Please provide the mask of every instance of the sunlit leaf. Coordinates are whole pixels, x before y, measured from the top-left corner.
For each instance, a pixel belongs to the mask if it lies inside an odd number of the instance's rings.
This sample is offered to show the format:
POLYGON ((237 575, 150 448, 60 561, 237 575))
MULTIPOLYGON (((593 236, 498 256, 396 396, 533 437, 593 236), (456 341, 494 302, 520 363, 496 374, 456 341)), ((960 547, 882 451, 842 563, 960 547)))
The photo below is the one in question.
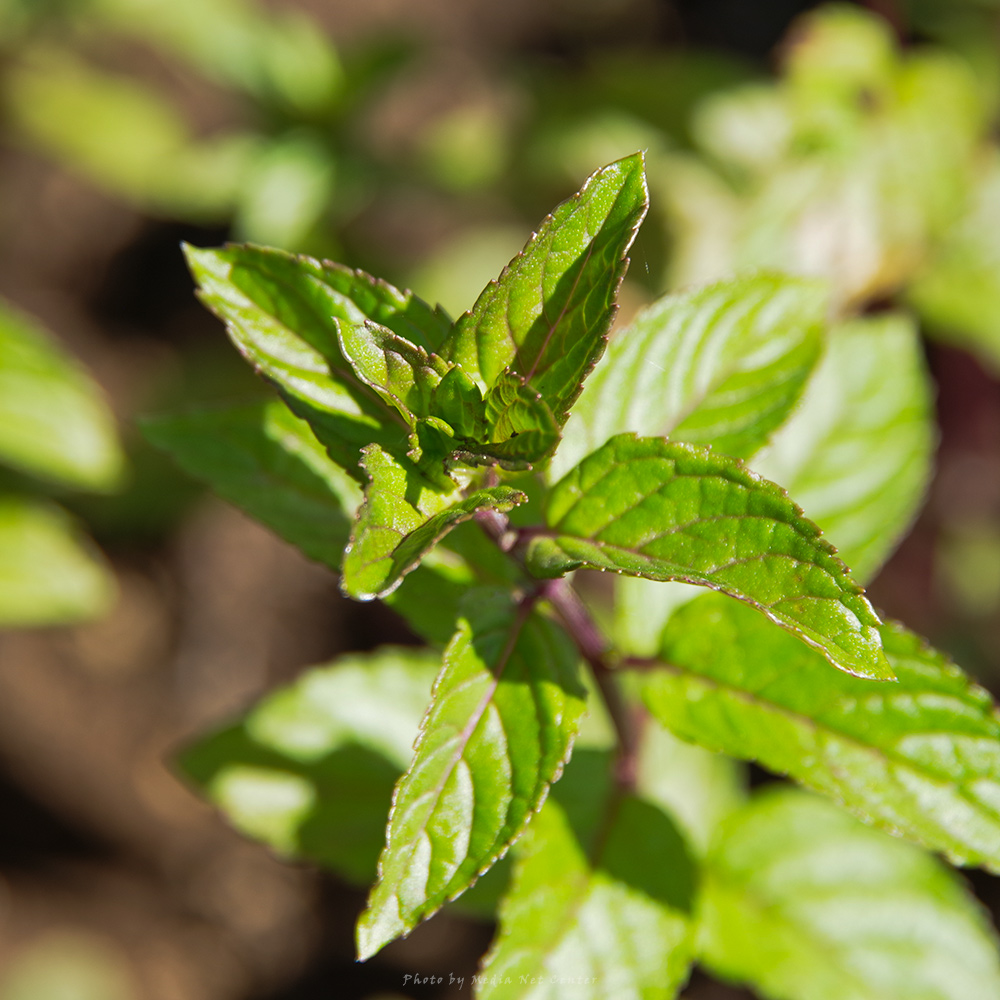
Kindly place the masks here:
POLYGON ((95 382, 41 330, 9 307, 0 302, 0 462, 73 487, 105 491, 118 486, 123 470, 123 457, 118 441, 113 417, 95 382))
POLYGON ((956 862, 1000 869, 1000 722, 992 699, 949 661, 900 625, 886 624, 881 629, 884 648, 898 683, 878 684, 830 671, 822 657, 743 607, 714 595, 703 597, 676 612, 663 636, 661 665, 644 681, 644 698, 656 718, 683 738, 736 757, 756 761, 831 797, 861 817, 943 853, 956 862))
POLYGON ((542 577, 557 576, 579 567, 609 570, 656 580, 678 580, 720 590, 746 602, 823 653, 836 667, 862 676, 891 678, 877 629, 879 618, 818 530, 780 488, 749 471, 741 462, 691 445, 625 434, 616 436, 586 458, 552 488, 547 501, 546 530, 533 534, 528 550, 528 569, 542 577))
POLYGON ((110 610, 115 594, 114 579, 91 546, 87 545, 66 514, 60 508, 9 496, 0 498, 0 627, 23 627, 70 624, 98 617, 110 610))
POLYGON ((455 525, 470 518, 480 509, 492 509, 505 512, 527 499, 520 491, 504 486, 478 490, 467 497, 442 495, 410 464, 400 464, 375 444, 363 449, 363 467, 370 477, 363 504, 359 511, 344 561, 342 586, 346 594, 356 599, 367 600, 389 594, 407 573, 419 564, 422 557, 455 525))
POLYGON ((568 757, 584 703, 576 676, 577 652, 563 632, 527 604, 515 605, 505 592, 472 591, 436 682, 431 707, 422 725, 413 763, 396 788, 386 843, 379 864, 379 877, 358 926, 358 958, 367 958, 466 889, 511 846, 542 802, 568 757))
POLYGON ((701 960, 717 975, 751 985, 762 997, 783 1000, 960 1000, 1000 995, 1000 973, 995 935, 976 901, 957 877, 925 852, 865 827, 831 805, 791 789, 766 793, 727 821, 707 861, 699 907, 701 960))
POLYGON ((891 552, 916 513, 929 480, 934 442, 932 392, 917 332, 909 318, 897 314, 855 320, 833 330, 827 350, 799 408, 773 438, 771 446, 750 462, 755 471, 782 484, 820 527, 860 582, 867 582, 891 552))
POLYGON ((508 366, 545 399, 559 423, 563 421, 587 374, 601 356, 615 309, 615 296, 627 265, 627 253, 646 211, 647 195, 641 154, 635 154, 597 171, 577 194, 555 209, 521 252, 483 292, 473 308, 459 319, 443 353, 479 382, 483 391, 492 387, 508 366))
POLYGON ((643 312, 627 327, 615 334, 600 365, 588 381, 565 428, 565 438, 553 463, 551 477, 556 478, 614 434, 630 431, 643 435, 664 435, 744 458, 758 450, 786 417, 797 400, 820 353, 826 294, 821 284, 773 275, 757 275, 663 298, 643 312))
POLYGON ((567 996, 588 1000, 641 996, 647 1000, 670 1000, 687 977, 693 953, 691 914, 695 877, 685 842, 668 816, 649 802, 630 796, 616 797, 607 786, 608 757, 592 751, 580 751, 519 845, 511 888, 500 908, 500 930, 480 974, 480 1000, 553 1000, 567 996))

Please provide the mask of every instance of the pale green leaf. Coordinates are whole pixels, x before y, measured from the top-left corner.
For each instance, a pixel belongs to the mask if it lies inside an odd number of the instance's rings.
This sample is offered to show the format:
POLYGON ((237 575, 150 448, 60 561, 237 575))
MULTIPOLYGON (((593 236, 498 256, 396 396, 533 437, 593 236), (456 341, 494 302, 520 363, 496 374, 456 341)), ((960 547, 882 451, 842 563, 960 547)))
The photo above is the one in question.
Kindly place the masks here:
POLYGON ((972 350, 994 372, 1000 371, 1000 156, 993 150, 973 193, 967 213, 948 233, 907 290, 908 299, 920 313, 936 338, 972 350))
POLYGON ((343 565, 342 588, 347 595, 361 601, 388 595, 452 527, 470 518, 480 509, 492 509, 505 512, 528 499, 523 493, 505 486, 482 489, 464 498, 457 492, 450 496, 441 495, 412 465, 399 463, 374 443, 362 450, 362 466, 370 477, 363 504, 359 510, 343 565))
POLYGON ((1000 968, 995 935, 978 903, 954 873, 923 851, 863 826, 833 806, 789 788, 765 793, 726 823, 708 859, 699 902, 699 943, 702 961, 717 975, 751 985, 762 997, 777 1000, 961 1000, 1000 997, 1000 968))
POLYGON ((777 275, 756 275, 662 298, 612 338, 605 357, 587 383, 567 423, 551 474, 555 479, 614 434, 629 431, 642 435, 664 435, 744 458, 759 450, 795 404, 821 351, 826 294, 821 284, 777 275))
POLYGON ((646 211, 647 197, 642 156, 638 153, 596 171, 579 192, 554 210, 521 252, 482 293, 471 311, 461 316, 441 354, 461 367, 487 391, 508 367, 545 399, 559 423, 563 421, 585 378, 603 352, 614 311, 616 293, 627 266, 627 254, 646 211))
POLYGON ((238 829, 281 852, 314 861, 363 887, 373 880, 395 781, 407 765, 441 656, 422 650, 384 647, 373 653, 344 656, 328 665, 309 669, 290 686, 268 696, 239 722, 201 739, 182 753, 180 765, 238 829))
POLYGON ((60 350, 43 330, 5 304, 0 303, 0 462, 73 487, 95 490, 111 490, 119 484, 123 469, 123 459, 112 415, 99 389, 82 368, 60 350))
POLYGON ((827 351, 797 411, 773 438, 771 446, 752 461, 752 467, 766 477, 782 484, 820 527, 860 582, 867 582, 891 552, 917 512, 929 479, 934 443, 932 393, 919 339, 911 320, 900 314, 854 320, 832 331, 827 351))
POLYGON ((340 350, 338 334, 341 321, 362 326, 367 319, 378 323, 411 342, 432 351, 450 327, 446 318, 415 297, 357 271, 254 246, 232 246, 219 250, 185 249, 204 303, 224 321, 235 345, 255 369, 278 386, 292 409, 309 424, 335 460, 361 479, 355 469, 361 448, 374 441, 392 450, 406 450, 407 424, 370 386, 359 380, 340 350))
POLYGON ((577 653, 566 635, 528 604, 515 605, 504 591, 471 591, 458 631, 447 649, 411 766, 397 786, 385 845, 379 864, 379 877, 358 925, 358 958, 367 958, 466 889, 512 845, 542 802, 568 757, 584 704, 576 674, 577 653))
POLYGON ((878 617, 818 529, 779 487, 748 470, 740 461, 683 443, 626 434, 616 436, 586 458, 553 487, 547 499, 546 530, 533 534, 528 550, 528 567, 537 575, 550 578, 583 566, 659 580, 678 580, 720 590, 747 603, 822 652, 832 664, 851 673, 883 679, 892 677, 881 648, 878 617))
POLYGON ((305 421, 300 420, 279 400, 245 406, 148 419, 142 424, 145 435, 154 444, 170 453, 186 472, 208 483, 213 490, 301 549, 308 556, 338 571, 348 542, 351 522, 362 497, 357 483, 330 458, 305 421))
POLYGON ((713 595, 700 598, 678 611, 663 634, 662 663, 644 682, 644 697, 655 718, 683 738, 736 757, 756 761, 831 797, 864 819, 944 853, 956 863, 980 865, 1000 872, 1000 719, 990 696, 947 660, 901 626, 889 623, 880 628, 885 651, 898 683, 878 684, 830 671, 821 656, 741 606, 713 595))
POLYGON ((83 539, 67 515, 61 509, 34 501, 0 496, 0 627, 26 627, 71 624, 99 617, 109 611, 116 592, 114 579, 94 548, 83 539))
POLYGON ((615 796, 608 786, 609 757, 583 749, 577 756, 516 849, 517 858, 511 887, 500 908, 500 932, 484 962, 477 996, 482 1000, 557 1000, 566 996, 586 1000, 670 1000, 687 977, 693 954, 691 911, 695 882, 693 868, 684 840, 668 816, 649 802, 630 796, 615 796))

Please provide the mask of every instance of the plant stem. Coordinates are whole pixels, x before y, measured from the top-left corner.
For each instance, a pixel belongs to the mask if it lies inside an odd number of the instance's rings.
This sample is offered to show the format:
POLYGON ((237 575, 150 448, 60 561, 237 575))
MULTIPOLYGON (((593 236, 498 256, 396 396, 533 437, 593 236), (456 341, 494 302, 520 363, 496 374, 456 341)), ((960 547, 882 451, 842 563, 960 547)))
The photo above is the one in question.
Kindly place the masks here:
POLYGON ((543 589, 544 596, 553 606, 576 643, 581 654, 589 665, 617 735, 618 749, 615 772, 616 785, 623 791, 634 791, 637 778, 639 744, 637 720, 622 695, 618 679, 609 663, 610 645, 600 631, 583 603, 564 577, 547 582, 543 589))
MULTIPOLYGON (((599 629, 586 607, 564 576, 543 582, 537 592, 552 604, 591 670, 617 736, 618 748, 615 770, 616 785, 622 793, 634 790, 637 778, 639 747, 639 723, 623 697, 618 679, 609 661, 610 645, 599 629)), ((510 557, 517 559, 517 553, 510 551, 527 528, 516 534, 511 531, 508 518, 495 510, 481 509, 473 516, 484 532, 510 557)))

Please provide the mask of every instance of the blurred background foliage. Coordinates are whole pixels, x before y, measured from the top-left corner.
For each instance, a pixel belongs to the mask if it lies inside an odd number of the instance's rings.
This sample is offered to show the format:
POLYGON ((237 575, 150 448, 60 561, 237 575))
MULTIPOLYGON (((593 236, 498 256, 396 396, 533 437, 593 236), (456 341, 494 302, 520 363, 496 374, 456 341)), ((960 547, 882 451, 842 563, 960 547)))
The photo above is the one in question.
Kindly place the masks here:
MULTIPOLYGON (((843 319, 902 306, 917 316, 937 386, 941 434, 936 477, 915 529, 872 586, 875 603, 917 627, 995 689, 1000 680, 1000 34, 1000 4, 991 0, 886 0, 829 6, 794 0, 508 0, 503 5, 451 0, 0 0, 0 309, 0 695, 0 1000, 213 1000, 344 996, 450 996, 448 985, 403 988, 402 971, 471 974, 490 930, 445 914, 359 969, 346 946, 360 893, 311 869, 289 867, 230 830, 175 779, 162 761, 193 734, 228 717, 312 662, 410 637, 376 608, 345 607, 330 576, 188 480, 134 432, 135 415, 195 403, 260 399, 260 389, 193 297, 177 244, 251 240, 358 265, 460 313, 516 250, 544 212, 596 167, 642 147, 647 152, 653 209, 638 241, 622 303, 625 318, 663 292, 760 266, 827 277, 843 319)), ((246 831, 282 850, 322 776, 304 765, 284 786, 262 785, 251 758, 214 790, 246 831)), ((362 882, 373 860, 326 841, 311 852, 321 860, 362 882)), ((395 772, 362 754, 357 791, 390 788, 395 772)), ((702 999, 745 995, 698 978, 685 996, 702 999)), ((995 880, 977 876, 982 897, 996 904, 995 880)), ((213 761, 193 762, 211 782, 213 761)), ((246 741, 233 729, 233 756, 246 741)))

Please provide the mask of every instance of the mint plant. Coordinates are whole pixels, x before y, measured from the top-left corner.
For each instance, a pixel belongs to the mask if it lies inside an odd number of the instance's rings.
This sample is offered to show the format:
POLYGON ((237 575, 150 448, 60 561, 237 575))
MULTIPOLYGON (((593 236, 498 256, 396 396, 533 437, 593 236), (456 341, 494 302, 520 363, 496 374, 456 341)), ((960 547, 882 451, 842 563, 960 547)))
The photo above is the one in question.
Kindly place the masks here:
POLYGON ((1000 872, 1000 718, 989 695, 902 625, 881 620, 861 590, 913 517, 930 467, 929 394, 911 323, 902 314, 831 323, 823 284, 768 272, 662 298, 608 340, 630 247, 648 206, 643 160, 637 153, 599 170, 552 214, 467 313, 453 323, 442 311, 357 270, 254 246, 186 250, 203 302, 223 320, 237 349, 278 392, 267 403, 150 419, 145 432, 188 471, 339 574, 348 598, 386 601, 428 645, 423 649, 385 647, 318 667, 184 754, 184 767, 240 828, 286 854, 311 859, 372 890, 357 926, 357 956, 364 961, 450 902, 499 919, 499 931, 475 985, 480 998, 677 996, 694 961, 773 998, 1000 997, 1000 967, 993 932, 961 880, 925 850, 1000 872), (734 760, 752 760, 838 802, 847 813, 793 788, 749 796, 734 760), (860 578, 794 500, 807 495, 860 578), (614 600, 592 570, 612 571, 614 600), (688 749, 667 733, 729 758, 688 749), (773 468, 794 492, 761 474, 773 468))

